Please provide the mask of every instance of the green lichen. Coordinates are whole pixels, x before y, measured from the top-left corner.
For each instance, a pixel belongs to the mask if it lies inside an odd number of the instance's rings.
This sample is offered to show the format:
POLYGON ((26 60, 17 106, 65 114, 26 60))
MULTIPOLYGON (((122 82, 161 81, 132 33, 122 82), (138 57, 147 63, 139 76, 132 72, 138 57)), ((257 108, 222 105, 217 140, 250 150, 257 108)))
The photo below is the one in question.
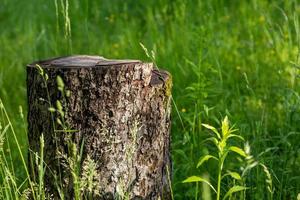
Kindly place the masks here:
POLYGON ((168 103, 169 103, 171 95, 172 95, 172 78, 171 74, 168 73, 168 76, 164 82, 164 91, 165 97, 164 104, 166 107, 168 103))

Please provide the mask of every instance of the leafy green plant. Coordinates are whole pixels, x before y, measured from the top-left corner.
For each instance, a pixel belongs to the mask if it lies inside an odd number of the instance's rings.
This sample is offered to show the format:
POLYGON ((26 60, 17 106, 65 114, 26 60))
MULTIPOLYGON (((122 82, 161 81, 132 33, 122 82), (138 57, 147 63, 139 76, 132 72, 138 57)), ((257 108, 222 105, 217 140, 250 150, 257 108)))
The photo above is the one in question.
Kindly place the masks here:
MULTIPOLYGON (((216 199, 219 200, 221 197, 221 187, 222 181, 225 177, 229 176, 236 180, 241 180, 241 176, 238 172, 232 171, 231 172, 228 168, 226 173, 224 173, 224 164, 227 157, 230 152, 233 152, 239 155, 239 156, 246 157, 244 150, 237 146, 229 145, 229 139, 236 138, 243 141, 244 140, 242 136, 233 133, 237 131, 233 126, 231 127, 229 126, 229 121, 227 115, 223 120, 221 126, 221 133, 214 127, 210 125, 206 124, 201 125, 213 132, 214 135, 205 140, 211 142, 215 145, 216 149, 217 155, 208 154, 200 158, 196 168, 198 168, 202 165, 209 160, 215 160, 218 166, 217 179, 217 187, 213 186, 211 182, 200 176, 193 176, 189 177, 182 182, 184 183, 199 182, 203 182, 209 185, 216 194, 216 199)), ((242 185, 234 185, 228 189, 227 194, 223 195, 223 199, 226 199, 234 193, 242 191, 248 189, 242 185)))

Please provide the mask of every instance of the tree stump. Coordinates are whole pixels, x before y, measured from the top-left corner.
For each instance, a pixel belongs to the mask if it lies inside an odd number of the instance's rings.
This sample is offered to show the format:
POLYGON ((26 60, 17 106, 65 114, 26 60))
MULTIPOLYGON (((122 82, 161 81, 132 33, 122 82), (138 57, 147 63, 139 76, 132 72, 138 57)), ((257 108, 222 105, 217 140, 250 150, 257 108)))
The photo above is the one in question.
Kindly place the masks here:
MULTIPOLYGON (((96 56, 68 56, 35 62, 27 66, 28 116, 28 138, 31 151, 39 153, 41 151, 40 138, 43 133, 44 140, 45 182, 45 188, 48 196, 56 199, 60 196, 59 188, 66 199, 81 198, 88 196, 94 199, 152 199, 170 199, 169 181, 170 159, 170 120, 171 76, 165 71, 154 69, 153 63, 146 63, 136 60, 111 60, 96 56)), ((32 178, 38 177, 38 170, 34 159, 29 162, 32 178)))

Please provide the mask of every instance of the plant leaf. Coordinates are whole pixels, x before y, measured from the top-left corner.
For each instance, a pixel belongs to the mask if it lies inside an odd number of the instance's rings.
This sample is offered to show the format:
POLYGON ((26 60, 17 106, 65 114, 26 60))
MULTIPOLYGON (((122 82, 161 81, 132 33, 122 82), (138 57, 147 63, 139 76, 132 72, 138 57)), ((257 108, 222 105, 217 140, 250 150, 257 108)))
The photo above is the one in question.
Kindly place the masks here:
POLYGON ((190 177, 189 177, 182 182, 182 183, 186 183, 199 182, 203 182, 207 184, 213 189, 216 194, 217 192, 213 186, 209 183, 210 182, 201 177, 197 176, 192 176, 190 177))
POLYGON ((198 176, 193 176, 189 177, 182 182, 183 183, 198 182, 202 182, 204 179, 198 176))
POLYGON ((201 123, 203 124, 201 125, 208 129, 213 131, 217 136, 220 140, 221 139, 220 135, 215 127, 214 127, 210 125, 201 123))
POLYGON ((236 137, 242 140, 243 142, 244 140, 244 138, 242 136, 234 134, 230 134, 228 137, 228 138, 232 137, 236 137))
POLYGON ((245 151, 240 148, 235 146, 231 146, 230 148, 229 146, 229 150, 239 154, 240 155, 244 157, 246 157, 246 153, 244 152, 245 151))
POLYGON ((205 143, 207 141, 211 141, 212 142, 217 146, 218 146, 218 142, 219 143, 217 139, 215 137, 211 137, 206 139, 202 142, 205 143))
POLYGON ((50 112, 55 112, 57 110, 53 107, 49 107, 48 110, 50 112))
POLYGON ((206 155, 202 157, 199 159, 198 165, 197 163, 197 168, 201 166, 205 161, 207 161, 212 158, 216 160, 217 160, 219 159, 211 155, 206 155))
POLYGON ((235 186, 234 186, 231 188, 229 190, 225 195, 223 199, 224 200, 229 196, 234 193, 241 191, 248 189, 247 188, 243 186, 237 186, 239 185, 235 186))
POLYGON ((236 172, 232 172, 230 170, 227 174, 229 175, 233 178, 237 180, 241 180, 241 176, 236 172))
POLYGON ((223 137, 225 137, 226 138, 229 133, 229 121, 227 116, 226 115, 223 121, 222 120, 222 125, 221 130, 222 128, 222 133, 223 137))
POLYGON ((63 91, 64 87, 64 83, 63 79, 59 76, 56 77, 56 78, 58 89, 61 91, 63 91))
POLYGON ((0 135, 4 135, 7 131, 10 126, 10 124, 7 124, 1 132, 3 133, 0 135))
POLYGON ((232 133, 238 131, 240 129, 234 129, 234 124, 231 128, 230 126, 229 132, 232 133))
POLYGON ((44 74, 44 72, 40 65, 37 64, 35 65, 38 70, 40 75, 43 76, 44 74))

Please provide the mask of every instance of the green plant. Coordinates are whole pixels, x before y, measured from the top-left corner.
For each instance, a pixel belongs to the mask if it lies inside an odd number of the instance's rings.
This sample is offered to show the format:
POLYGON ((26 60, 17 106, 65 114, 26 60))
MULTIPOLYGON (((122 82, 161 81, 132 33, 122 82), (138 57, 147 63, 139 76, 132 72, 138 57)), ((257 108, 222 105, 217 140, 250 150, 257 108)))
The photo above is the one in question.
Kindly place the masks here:
MULTIPOLYGON (((205 162, 211 159, 217 161, 218 165, 217 180, 217 189, 208 181, 206 179, 199 176, 193 176, 189 177, 183 181, 183 183, 200 182, 207 183, 216 194, 216 199, 219 200, 221 196, 221 185, 222 181, 226 176, 230 176, 234 179, 241 180, 241 176, 238 172, 230 171, 228 168, 226 173, 224 173, 224 164, 226 159, 229 152, 236 152, 239 156, 246 157, 246 153, 240 148, 236 146, 229 145, 229 139, 234 138, 241 139, 239 140, 244 140, 242 136, 234 134, 232 134, 238 130, 233 127, 230 127, 227 115, 222 122, 221 131, 221 135, 216 128, 207 124, 201 124, 206 128, 212 131, 215 135, 205 140, 211 142, 215 145, 216 149, 217 155, 213 155, 209 154, 202 157, 199 160, 197 167, 198 169, 205 162)), ((234 185, 228 189, 227 194, 223 195, 223 199, 226 199, 234 193, 242 191, 248 189, 244 186, 238 185, 234 185)))
MULTIPOLYGON (((4 105, 0 97, 0 170, 1 182, 0 187, 0 199, 22 199, 22 197, 30 198, 36 200, 43 199, 43 183, 41 182, 36 183, 31 178, 29 174, 29 169, 27 168, 27 164, 21 148, 22 148, 16 135, 15 129, 4 105), (17 167, 22 168, 26 171, 26 179, 19 184, 19 181, 15 173, 15 167, 12 161, 12 154, 11 149, 4 149, 6 144, 10 148, 10 142, 6 141, 9 133, 13 135, 14 142, 15 142, 17 147, 17 151, 20 157, 21 161, 21 165, 17 167), (24 187, 26 188, 24 191, 24 187)), ((39 168, 38 174, 41 178, 43 175, 43 169, 39 168)), ((21 119, 24 113, 20 112, 21 119)), ((42 145, 42 139, 41 142, 42 145)))

